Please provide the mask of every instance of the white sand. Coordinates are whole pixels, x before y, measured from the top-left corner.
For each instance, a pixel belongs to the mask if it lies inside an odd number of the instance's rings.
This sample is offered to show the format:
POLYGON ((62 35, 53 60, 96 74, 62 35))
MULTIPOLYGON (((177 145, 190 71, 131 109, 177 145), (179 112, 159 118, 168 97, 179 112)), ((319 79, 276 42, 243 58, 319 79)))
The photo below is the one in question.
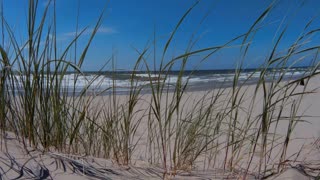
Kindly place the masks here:
MULTIPOLYGON (((136 137, 140 139, 132 161, 133 165, 126 167, 120 167, 109 160, 98 158, 77 156, 60 154, 53 152, 47 152, 43 153, 29 148, 29 154, 26 152, 22 143, 18 141, 12 133, 8 132, 1 144, 2 148, 0 155, 1 178, 6 179, 14 179, 19 177, 35 179, 36 178, 59 179, 149 179, 161 179, 163 170, 155 166, 151 166, 147 161, 146 142, 147 140, 145 130, 147 127, 146 122, 143 120, 136 137)), ((295 162, 288 162, 286 170, 278 174, 269 177, 269 179, 309 179, 308 175, 316 176, 313 170, 303 168, 300 164, 310 165, 307 167, 320 168, 320 100, 320 93, 314 93, 304 97, 300 111, 309 116, 304 118, 308 123, 300 123, 293 132, 292 141, 289 145, 287 157, 293 157, 290 159, 294 159, 301 148, 302 150, 295 162)), ((199 168, 194 171, 188 172, 178 172, 177 179, 220 179, 224 178, 237 179, 243 178, 242 173, 232 172, 224 172, 218 169, 213 169, 207 168, 204 172, 199 168)), ((320 77, 314 77, 308 87, 309 90, 319 88, 320 77)), ((200 97, 206 92, 188 92, 190 99, 183 101, 186 102, 200 97)), ((287 125, 284 124, 278 128, 280 134, 285 134, 287 125)), ((138 105, 139 108, 144 109, 148 106, 148 102, 143 102, 138 105)), ((254 86, 249 86, 246 90, 249 95, 254 90, 254 86)), ((149 94, 142 97, 147 100, 151 98, 149 94)), ((187 103, 186 109, 192 108, 191 103, 187 103)), ((121 100, 126 96, 119 96, 121 100)), ((255 111, 262 110, 256 107, 255 111)), ((248 175, 247 178, 255 178, 248 175)), ((297 88, 302 90, 303 86, 297 88)), ((109 97, 105 97, 101 99, 106 99, 109 97)))

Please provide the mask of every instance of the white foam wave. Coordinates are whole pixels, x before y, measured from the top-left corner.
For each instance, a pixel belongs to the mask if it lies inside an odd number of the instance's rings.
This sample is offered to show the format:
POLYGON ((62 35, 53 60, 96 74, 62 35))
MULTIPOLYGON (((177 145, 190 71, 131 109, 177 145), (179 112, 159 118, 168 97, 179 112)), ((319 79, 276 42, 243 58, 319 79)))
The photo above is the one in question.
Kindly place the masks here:
MULTIPOLYGON (((160 76, 157 74, 149 74, 139 73, 134 76, 143 77, 143 79, 137 78, 132 82, 130 78, 126 79, 117 79, 115 80, 107 76, 91 74, 91 75, 68 74, 63 76, 58 75, 55 77, 52 75, 45 75, 39 79, 42 81, 37 81, 45 85, 52 81, 49 79, 55 78, 61 80, 61 84, 62 88, 74 89, 78 89, 87 88, 93 90, 99 89, 102 90, 109 88, 114 87, 125 89, 131 88, 130 87, 133 82, 133 86, 141 86, 146 85, 150 83, 148 77, 154 78, 160 76)), ((188 81, 190 85, 202 83, 220 82, 232 82, 234 78, 234 74, 229 73, 227 74, 209 74, 197 76, 198 75, 188 76, 183 76, 181 80, 183 84, 188 81)), ((239 80, 246 80, 249 78, 258 78, 261 76, 261 72, 243 72, 239 74, 239 80)), ((168 75, 165 80, 163 75, 159 75, 164 79, 159 79, 162 81, 169 84, 175 84, 178 79, 178 75, 168 75)), ((15 75, 16 86, 22 88, 27 79, 27 77, 23 75, 15 75)), ((302 75, 306 72, 302 71, 291 71, 285 73, 285 76, 297 76, 302 75)), ((271 72, 266 74, 268 76, 281 75, 280 72, 271 72)), ((33 80, 33 75, 29 76, 29 81, 32 82, 33 80)), ((55 80, 52 84, 52 87, 55 82, 55 80)), ((317 72, 320 72, 318 69, 317 72)))

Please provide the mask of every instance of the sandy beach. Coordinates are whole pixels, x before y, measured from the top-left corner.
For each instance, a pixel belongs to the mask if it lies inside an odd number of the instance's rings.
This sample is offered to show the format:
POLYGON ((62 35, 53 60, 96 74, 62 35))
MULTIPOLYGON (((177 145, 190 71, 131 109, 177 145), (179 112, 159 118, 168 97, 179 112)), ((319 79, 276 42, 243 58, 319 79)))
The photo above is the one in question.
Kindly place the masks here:
MULTIPOLYGON (((143 94, 139 99, 133 119, 134 122, 141 121, 131 142, 136 144, 129 165, 119 165, 115 159, 105 159, 103 154, 89 155, 81 149, 81 144, 77 154, 70 154, 52 149, 53 150, 43 152, 24 145, 12 132, 5 132, 5 137, 2 138, 0 159, 1 175, 3 179, 27 178, 54 179, 162 179, 164 170, 162 165, 161 158, 151 157, 152 152, 154 156, 158 154, 149 148, 150 143, 148 137, 148 119, 151 119, 146 114, 150 108, 151 94, 143 94), (159 162, 155 162, 156 158, 159 162)), ((268 173, 268 179, 308 179, 319 175, 320 149, 320 123, 319 119, 320 115, 319 109, 320 105, 320 99, 319 90, 320 76, 315 76, 309 83, 306 90, 314 93, 304 95, 297 115, 302 117, 292 132, 284 160, 281 165, 283 165, 282 171, 277 173, 268 173)), ((251 164, 246 175, 246 179, 254 179, 261 178, 258 173, 258 167, 261 162, 259 146, 252 156, 244 144, 242 149, 237 151, 237 159, 232 169, 224 169, 224 164, 226 149, 226 136, 222 135, 217 140, 220 144, 214 148, 219 150, 214 157, 210 156, 210 151, 202 153, 195 161, 190 170, 188 166, 186 170, 180 169, 168 174, 165 178, 180 179, 220 179, 224 178, 233 179, 242 179, 248 162, 248 158, 253 157, 251 164)), ((266 154, 269 160, 266 165, 266 169, 271 169, 279 166, 279 157, 281 153, 281 146, 283 142, 283 137, 287 134, 288 121, 283 121, 276 125, 272 123, 273 128, 277 126, 275 134, 279 139, 273 143, 280 143, 272 148, 272 152, 266 154)), ((215 88, 212 92, 202 91, 194 91, 186 93, 181 102, 183 106, 181 114, 187 114, 196 109, 197 100, 215 93, 219 90, 215 88)), ((242 108, 238 115, 240 120, 238 126, 243 126, 248 115, 248 111, 253 94, 255 89, 255 85, 243 86, 239 94, 244 93, 242 108)), ((262 102, 262 91, 258 91, 253 111, 250 117, 257 117, 261 115, 262 102)), ((93 99, 92 110, 110 101, 111 96, 101 96, 93 99)), ((175 94, 169 93, 161 99, 161 104, 164 105, 173 98, 175 94)), ((127 102, 128 95, 116 95, 119 104, 127 102)), ((230 96, 231 88, 226 88, 220 99, 222 100, 230 96)), ((97 137, 95 142, 90 143, 92 147, 99 148, 102 140, 97 137)), ((217 107, 216 111, 222 111, 224 107, 222 102, 216 102, 217 107)), ((284 110, 284 115, 290 116, 290 104, 284 110)), ((228 128, 227 122, 221 127, 220 131, 223 132, 228 128)), ((296 90, 298 92, 303 90, 306 86, 298 86, 296 90)), ((256 125, 251 125, 252 131, 255 134, 256 125)), ((104 124, 103 118, 95 122, 104 124)), ((292 100, 297 101, 301 96, 296 96, 292 100)), ((173 146, 174 141, 170 141, 168 146, 173 146)), ((172 161, 168 161, 168 166, 172 166, 172 161)), ((229 158, 233 153, 229 150, 229 158)), ((171 126, 176 126, 175 122, 171 126)), ((171 151, 172 147, 167 148, 171 151)))

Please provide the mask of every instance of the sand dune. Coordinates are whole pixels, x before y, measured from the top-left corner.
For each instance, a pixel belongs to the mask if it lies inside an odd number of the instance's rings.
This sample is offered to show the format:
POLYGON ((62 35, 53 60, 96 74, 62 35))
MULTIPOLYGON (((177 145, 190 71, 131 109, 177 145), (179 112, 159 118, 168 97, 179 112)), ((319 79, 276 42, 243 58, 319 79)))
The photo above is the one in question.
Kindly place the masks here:
MULTIPOLYGON (((152 165, 147 162, 147 157, 145 149, 146 143, 145 122, 143 119, 140 126, 136 137, 140 139, 132 159, 132 165, 128 166, 119 166, 111 160, 87 156, 81 156, 59 153, 54 151, 48 152, 42 152, 38 150, 31 149, 30 147, 25 148, 22 142, 17 139, 13 133, 7 132, 1 143, 0 164, 1 177, 4 179, 28 178, 33 179, 162 179, 164 171, 158 166, 152 165)), ((319 176, 320 168, 320 123, 319 119, 320 115, 319 109, 320 105, 320 96, 318 92, 304 96, 301 111, 306 115, 304 120, 307 122, 298 124, 293 133, 292 141, 289 145, 287 155, 288 160, 283 171, 276 174, 272 174, 267 179, 309 179, 319 176)), ((165 178, 182 179, 221 179, 225 178, 234 179, 242 179, 244 176, 243 171, 239 170, 228 172, 218 168, 206 168, 198 165, 195 169, 187 172, 181 171, 176 172, 175 176, 169 173, 165 178)), ((320 81, 320 77, 314 77, 307 88, 316 92, 320 81)), ((188 100, 202 97, 205 92, 199 91, 194 92, 188 92, 188 100)), ((150 99, 150 95, 146 94, 142 97, 147 101, 143 101, 138 107, 145 110, 148 105, 147 99, 150 99)), ((259 178, 259 175, 255 174, 253 168, 245 178, 250 179, 259 178)), ((253 90, 255 86, 251 85, 244 89, 250 94, 253 90)), ((285 132, 286 125, 278 128, 280 134, 285 132)), ((189 109, 193 107, 191 103, 184 108, 189 109)), ((118 97, 125 101, 125 94, 118 97)), ((109 97, 105 96, 101 99, 105 100, 109 97)), ((254 111, 260 111, 257 107, 254 111)), ((258 165, 259 162, 253 162, 258 165)), ((304 88, 301 85, 300 89, 304 88)))

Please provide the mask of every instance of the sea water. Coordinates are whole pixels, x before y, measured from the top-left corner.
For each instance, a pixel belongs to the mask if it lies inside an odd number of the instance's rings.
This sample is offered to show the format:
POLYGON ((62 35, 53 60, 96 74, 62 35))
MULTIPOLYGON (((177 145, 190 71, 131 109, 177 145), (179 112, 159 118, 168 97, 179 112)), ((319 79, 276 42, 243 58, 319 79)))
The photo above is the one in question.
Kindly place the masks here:
MULTIPOLYGON (((142 92, 147 93, 151 90, 150 84, 158 82, 164 83, 166 88, 173 89, 176 87, 180 71, 170 71, 165 73, 140 71, 113 71, 97 72, 90 71, 81 73, 69 72, 63 75, 59 74, 55 76, 59 81, 60 87, 73 93, 80 93, 85 89, 86 93, 105 94, 110 94, 110 92, 115 91, 120 94, 123 93, 128 93, 132 87, 137 87, 142 89, 142 92)), ((233 86, 235 77, 235 74, 238 74, 237 79, 238 84, 242 84, 244 83, 248 84, 256 82, 262 75, 262 70, 256 69, 244 69, 239 72, 233 69, 227 69, 225 70, 207 70, 185 71, 182 73, 181 80, 182 84, 188 83, 187 90, 207 90, 215 88, 228 87, 233 86)), ((284 80, 290 80, 299 78, 308 74, 309 68, 305 67, 298 67, 300 68, 280 69, 268 69, 263 75, 268 82, 275 78, 282 76, 284 80)), ((21 75, 16 74, 14 79, 16 91, 20 91, 24 90, 23 83, 26 79, 26 75, 20 74, 21 75)), ((54 76, 47 73, 40 82, 47 86, 47 82, 52 82, 48 80, 54 76)), ((30 81, 34 80, 32 75, 29 78, 30 81)))

